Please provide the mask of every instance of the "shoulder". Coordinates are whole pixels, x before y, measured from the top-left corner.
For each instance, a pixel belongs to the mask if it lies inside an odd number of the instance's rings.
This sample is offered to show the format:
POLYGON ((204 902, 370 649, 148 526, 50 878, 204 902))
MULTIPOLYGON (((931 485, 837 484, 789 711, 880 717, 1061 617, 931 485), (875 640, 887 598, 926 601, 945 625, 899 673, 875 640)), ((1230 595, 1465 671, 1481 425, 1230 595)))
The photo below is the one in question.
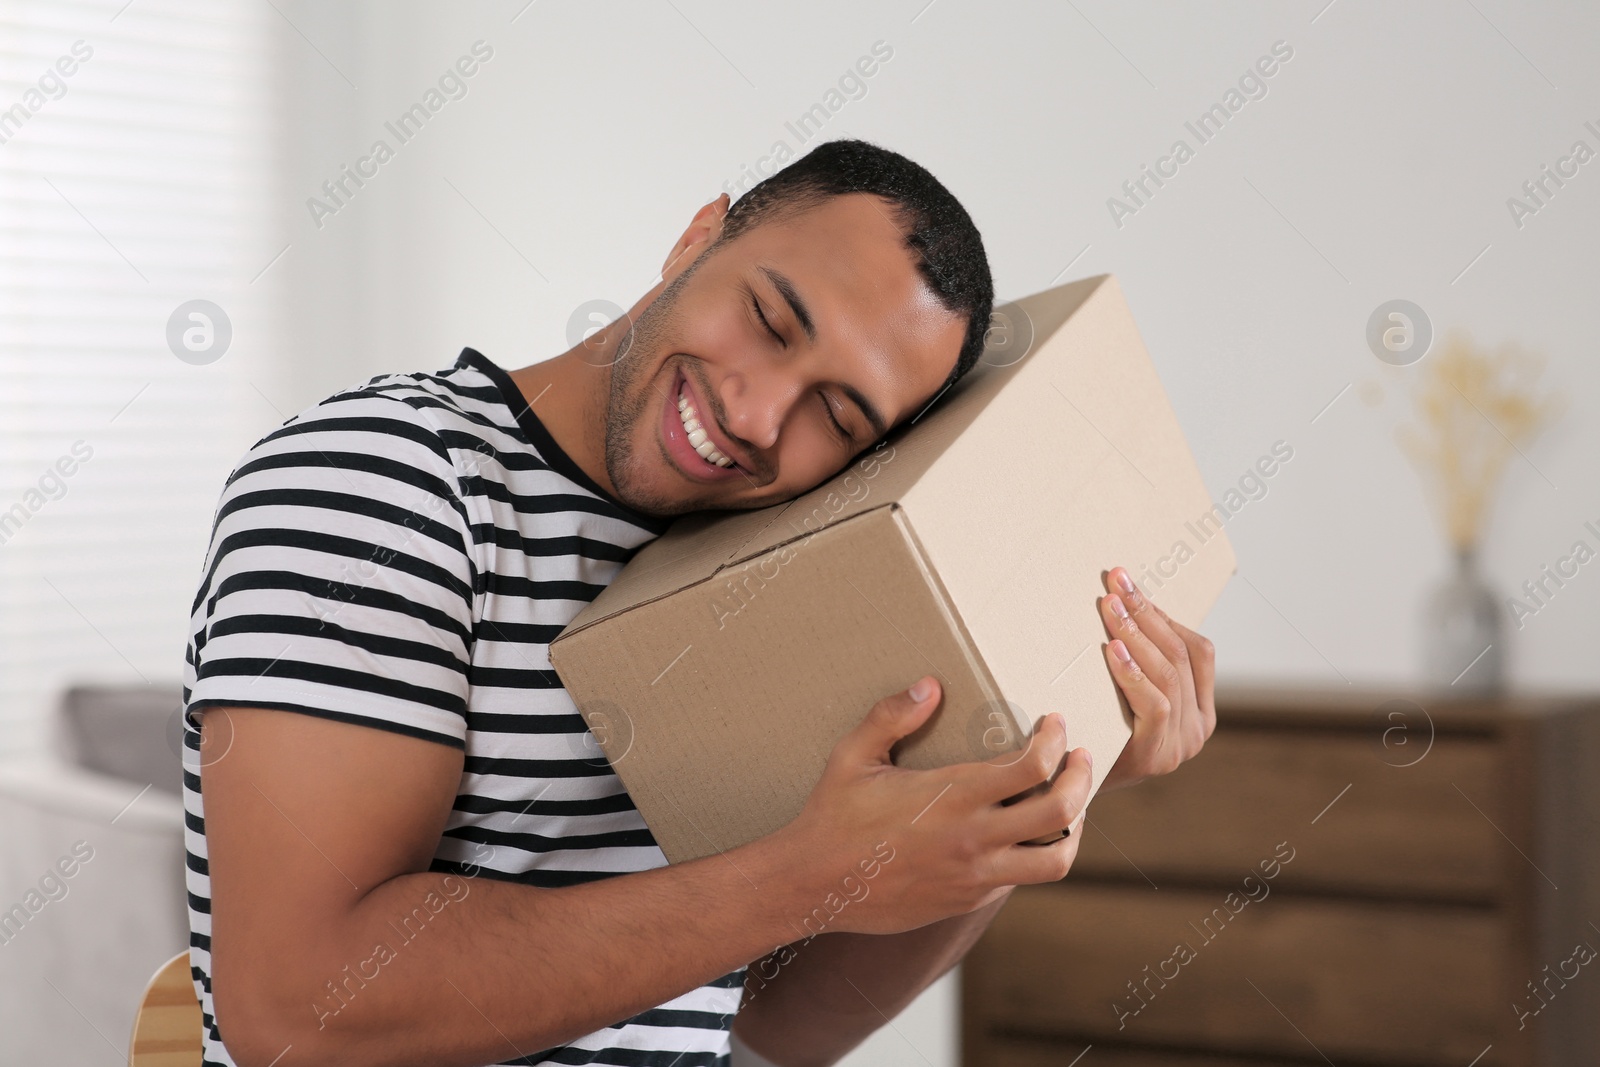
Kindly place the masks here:
POLYGON ((502 432, 489 399, 471 374, 454 372, 385 375, 334 394, 283 423, 252 446, 228 479, 226 493, 238 492, 241 483, 281 484, 295 479, 363 492, 460 496, 459 475, 463 465, 461 455, 493 450, 487 439, 502 432))
POLYGON ((323 550, 368 553, 362 546, 403 545, 414 553, 429 543, 462 557, 471 551, 469 485, 483 434, 489 433, 493 418, 466 410, 446 380, 447 374, 385 375, 333 395, 293 417, 257 442, 233 469, 222 491, 211 534, 216 557, 265 539, 286 548, 315 534, 323 550), (329 537, 350 541, 341 549, 329 537))
POLYGON ((251 452, 289 451, 297 447, 332 445, 355 450, 409 451, 408 445, 449 461, 449 452, 443 441, 443 428, 459 419, 459 410, 432 374, 385 375, 334 394, 287 420, 255 445, 251 452))

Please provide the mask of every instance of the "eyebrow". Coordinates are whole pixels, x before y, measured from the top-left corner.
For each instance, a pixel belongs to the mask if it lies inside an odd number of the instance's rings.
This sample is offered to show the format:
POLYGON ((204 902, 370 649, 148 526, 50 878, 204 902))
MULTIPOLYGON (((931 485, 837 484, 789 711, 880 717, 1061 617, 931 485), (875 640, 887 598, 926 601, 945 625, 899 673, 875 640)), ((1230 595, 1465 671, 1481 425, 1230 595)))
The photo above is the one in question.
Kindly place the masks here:
POLYGON ((812 343, 816 342, 816 329, 808 308, 790 280, 780 272, 770 267, 760 267, 761 271, 778 291, 785 301, 812 343))
POLYGON ((872 401, 850 384, 840 382, 839 387, 861 410, 872 426, 876 437, 882 437, 887 429, 887 423, 872 401))
MULTIPOLYGON (((791 281, 784 274, 770 267, 759 267, 761 272, 780 294, 812 343, 817 339, 815 325, 808 308, 791 281)), ((877 438, 883 436, 887 429, 887 421, 874 403, 858 389, 848 383, 840 382, 839 387, 860 409, 871 425, 877 438)))

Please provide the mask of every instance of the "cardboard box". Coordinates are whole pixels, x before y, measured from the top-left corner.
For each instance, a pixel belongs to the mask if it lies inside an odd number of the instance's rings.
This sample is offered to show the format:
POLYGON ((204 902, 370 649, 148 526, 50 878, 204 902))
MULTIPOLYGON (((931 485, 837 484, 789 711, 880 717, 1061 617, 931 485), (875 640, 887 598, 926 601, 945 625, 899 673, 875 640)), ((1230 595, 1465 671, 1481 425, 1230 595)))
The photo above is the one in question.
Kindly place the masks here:
POLYGON ((727 850, 779 829, 799 813, 834 744, 881 698, 932 672, 942 681, 944 700, 930 722, 896 748, 896 764, 920 769, 983 759, 1020 749, 1043 714, 1063 712, 1072 744, 1091 749, 1097 788, 1129 738, 1131 720, 1104 659, 1105 632, 1096 607, 1104 570, 1124 564, 1172 617, 1197 628, 1235 568, 1235 558, 1115 279, 1103 274, 999 307, 983 361, 913 424, 901 427, 838 476, 802 497, 760 511, 699 513, 683 517, 636 556, 551 644, 550 659, 670 862, 727 850))

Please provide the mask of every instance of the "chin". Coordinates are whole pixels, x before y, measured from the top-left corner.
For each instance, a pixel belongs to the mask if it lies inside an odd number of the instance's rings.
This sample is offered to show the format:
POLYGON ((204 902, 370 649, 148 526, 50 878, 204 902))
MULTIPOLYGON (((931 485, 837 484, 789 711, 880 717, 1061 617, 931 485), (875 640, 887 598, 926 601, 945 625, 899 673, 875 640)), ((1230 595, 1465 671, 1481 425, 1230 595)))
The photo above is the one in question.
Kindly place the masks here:
POLYGON ((635 511, 657 517, 672 517, 717 506, 704 501, 686 498, 678 478, 668 469, 661 469, 668 463, 665 456, 659 457, 659 465, 644 462, 643 457, 651 455, 654 450, 647 446, 642 449, 636 445, 625 455, 618 455, 608 448, 606 458, 607 472, 618 499, 635 511))

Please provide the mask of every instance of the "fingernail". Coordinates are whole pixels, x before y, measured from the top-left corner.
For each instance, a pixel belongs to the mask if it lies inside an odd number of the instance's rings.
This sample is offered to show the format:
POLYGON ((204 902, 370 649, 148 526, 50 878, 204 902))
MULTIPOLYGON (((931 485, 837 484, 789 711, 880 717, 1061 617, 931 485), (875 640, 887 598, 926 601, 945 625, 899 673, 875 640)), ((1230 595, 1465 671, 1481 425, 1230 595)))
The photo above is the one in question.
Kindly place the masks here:
POLYGON ((908 694, 914 702, 921 703, 931 696, 933 689, 933 683, 931 679, 925 677, 917 682, 908 690, 908 694))
POLYGON ((1125 664, 1130 664, 1132 660, 1131 654, 1124 642, 1119 639, 1114 639, 1111 643, 1111 647, 1114 655, 1125 664))
POLYGON ((1092 771, 1093 763, 1092 753, 1086 748, 1082 749, 1086 765, 1092 771))
POLYGON ((1128 612, 1121 598, 1113 594, 1110 598, 1110 604, 1113 614, 1122 619, 1128 619, 1128 612))
POLYGON ((1126 593, 1131 593, 1135 592, 1135 587, 1133 582, 1127 571, 1121 570, 1117 579, 1118 586, 1126 593))

